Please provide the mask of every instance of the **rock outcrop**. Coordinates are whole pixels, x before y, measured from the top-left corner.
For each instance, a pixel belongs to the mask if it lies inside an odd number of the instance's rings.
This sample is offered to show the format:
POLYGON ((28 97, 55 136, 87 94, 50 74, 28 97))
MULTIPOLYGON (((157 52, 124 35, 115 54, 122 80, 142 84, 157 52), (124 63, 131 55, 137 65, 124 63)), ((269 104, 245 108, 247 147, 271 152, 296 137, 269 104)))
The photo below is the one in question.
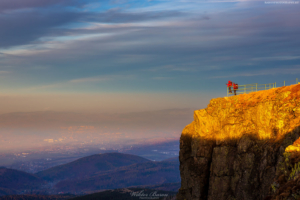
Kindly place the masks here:
POLYGON ((194 121, 185 127, 180 138, 180 159, 181 187, 177 195, 178 200, 251 200, 262 200, 272 194, 272 186, 276 185, 275 178, 279 176, 283 169, 281 166, 285 159, 284 154, 286 149, 291 151, 297 149, 294 142, 299 138, 300 132, 300 84, 295 85, 223 98, 212 99, 206 109, 198 110, 194 111, 194 121), (294 146, 288 146, 294 144, 294 146))

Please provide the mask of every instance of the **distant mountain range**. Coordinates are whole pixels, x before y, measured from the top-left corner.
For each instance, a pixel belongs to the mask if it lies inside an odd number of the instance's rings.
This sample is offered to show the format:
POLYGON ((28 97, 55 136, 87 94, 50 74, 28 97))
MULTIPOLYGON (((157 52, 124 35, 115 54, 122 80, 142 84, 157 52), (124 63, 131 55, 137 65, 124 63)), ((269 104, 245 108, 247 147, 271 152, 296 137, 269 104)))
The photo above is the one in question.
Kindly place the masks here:
POLYGON ((179 143, 179 139, 177 139, 177 140, 152 144, 146 145, 136 145, 129 149, 123 149, 118 151, 121 153, 125 153, 140 156, 149 159, 153 161, 161 161, 170 158, 179 156, 179 148, 180 144, 179 143))
POLYGON ((57 166, 34 174, 23 172, 16 170, 4 168, 0 168, 0 195, 19 194, 48 194, 68 193, 77 194, 86 194, 108 189, 127 188, 133 186, 143 186, 145 189, 147 185, 154 187, 153 189, 166 189, 171 188, 175 191, 178 185, 155 187, 155 185, 172 184, 180 182, 179 161, 178 157, 158 162, 151 161, 147 159, 134 155, 118 153, 106 153, 104 154, 98 154, 78 159, 78 160, 62 165, 57 166))
POLYGON ((48 169, 40 172, 36 173, 37 176, 45 180, 50 181, 56 181, 68 179, 79 179, 91 176, 96 173, 115 169, 119 167, 126 166, 138 163, 148 162, 150 160, 137 156, 128 154, 114 153, 106 153, 104 154, 98 154, 81 158, 72 162, 54 167, 48 169))
POLYGON ((69 180, 61 181, 55 185, 55 189, 60 192, 70 192, 75 194, 92 191, 107 189, 125 188, 126 187, 144 185, 150 185, 167 183, 180 182, 179 164, 179 160, 177 159, 173 161, 165 161, 155 162, 151 161, 147 162, 134 164, 129 166, 126 166, 111 170, 96 173, 92 176, 85 178, 77 180, 69 180))

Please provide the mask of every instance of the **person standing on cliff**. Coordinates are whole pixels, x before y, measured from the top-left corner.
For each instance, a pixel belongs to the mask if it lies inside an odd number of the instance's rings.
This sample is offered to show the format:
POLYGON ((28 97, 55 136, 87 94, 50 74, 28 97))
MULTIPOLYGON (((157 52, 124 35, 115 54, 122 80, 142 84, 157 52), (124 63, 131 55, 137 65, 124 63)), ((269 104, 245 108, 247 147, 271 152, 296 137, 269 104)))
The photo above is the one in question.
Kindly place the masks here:
POLYGON ((233 83, 234 94, 236 95, 236 91, 238 88, 238 84, 233 83))
POLYGON ((229 90, 229 93, 232 93, 231 89, 232 83, 229 79, 228 84, 226 84, 229 90))

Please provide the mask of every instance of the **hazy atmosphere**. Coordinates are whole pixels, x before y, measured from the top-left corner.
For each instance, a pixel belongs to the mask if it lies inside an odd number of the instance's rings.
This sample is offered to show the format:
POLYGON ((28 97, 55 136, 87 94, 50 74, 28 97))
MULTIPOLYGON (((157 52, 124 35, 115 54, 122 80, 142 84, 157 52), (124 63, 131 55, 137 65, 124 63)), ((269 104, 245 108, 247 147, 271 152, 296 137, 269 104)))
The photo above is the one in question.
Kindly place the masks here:
POLYGON ((274 1, 240 0, 227 1, 201 0, 105 0, 101 1, 87 0, 1 0, 0 6, 0 151, 67 143, 105 144, 110 142, 131 144, 140 142, 173 140, 178 139, 184 126, 193 121, 193 110, 205 108, 211 98, 226 97, 226 84, 228 80, 242 84, 259 83, 263 84, 276 82, 278 87, 282 85, 284 80, 287 85, 296 83, 296 78, 300 78, 300 37, 300 1, 291 1, 284 3, 274 1))

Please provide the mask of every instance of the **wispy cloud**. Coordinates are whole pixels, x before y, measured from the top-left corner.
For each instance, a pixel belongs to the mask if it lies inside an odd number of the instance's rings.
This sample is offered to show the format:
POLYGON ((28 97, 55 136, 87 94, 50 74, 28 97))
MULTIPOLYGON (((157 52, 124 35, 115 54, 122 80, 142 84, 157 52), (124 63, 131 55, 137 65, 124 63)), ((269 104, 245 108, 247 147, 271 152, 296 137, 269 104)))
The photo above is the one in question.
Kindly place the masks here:
POLYGON ((12 73, 10 71, 0 71, 0 74, 5 74, 12 73))
POLYGON ((256 61, 271 61, 280 60, 284 61, 293 60, 299 60, 300 58, 300 56, 274 56, 270 57, 260 57, 254 58, 251 60, 256 61))
POLYGON ((81 83, 96 82, 111 81, 115 80, 128 79, 132 79, 136 77, 132 75, 107 75, 105 76, 100 76, 94 77, 82 78, 70 80, 69 83, 81 83))
POLYGON ((83 83, 90 82, 94 82, 109 81, 114 79, 111 77, 91 77, 87 78, 75 79, 68 82, 73 83, 83 83))
POLYGON ((93 0, 84 1, 78 0, 68 1, 70 0, 49 0, 45 1, 35 0, 29 0, 25 1, 21 0, 11 0, 7 1, 0 1, 0 12, 7 11, 23 9, 38 8, 47 7, 56 5, 63 6, 82 6, 89 3, 89 2, 93 2, 93 0))
POLYGON ((73 87, 75 87, 79 85, 83 85, 91 83, 106 82, 110 82, 124 80, 132 80, 137 77, 133 76, 135 75, 103 75, 105 76, 100 76, 83 78, 73 79, 68 81, 55 83, 51 84, 44 85, 26 88, 22 90, 29 91, 34 91, 46 89, 60 88, 61 89, 73 87))
MULTIPOLYGON (((13 79, 1 79, 1 85, 7 88, 30 88, 34 91, 65 88, 74 91, 84 91, 91 88, 95 91, 102 89, 118 91, 131 90, 142 91, 163 90, 168 91, 183 90, 199 90, 198 84, 209 77, 223 78, 234 76, 248 77, 259 76, 275 73, 272 69, 284 66, 288 69, 296 65, 299 58, 298 54, 300 28, 297 20, 300 15, 298 6, 274 6, 266 5, 261 1, 230 1, 238 3, 226 3, 219 1, 151 1, 118 1, 114 2, 108 1, 101 2, 101 6, 93 1, 83 1, 79 3, 73 3, 69 1, 49 0, 53 3, 40 3, 34 0, 29 6, 22 4, 18 7, 13 8, 3 4, 8 9, 16 9, 0 14, 0 28, 0 37, 5 39, 0 41, 1 54, 0 66, 10 66, 11 69, 1 67, 1 71, 14 71, 13 79), (37 66, 46 66, 45 70, 32 70, 37 66), (117 84, 96 84, 100 82, 117 84), (133 77, 125 78, 130 73, 133 77)), ((276 72, 277 75, 290 73, 284 73, 276 72)), ((298 71, 289 70, 298 74, 298 71)))
POLYGON ((154 80, 167 80, 172 79, 172 77, 153 77, 154 80))
POLYGON ((180 66, 168 65, 164 65, 166 66, 153 67, 146 69, 143 70, 146 71, 154 72, 165 71, 173 71, 186 72, 196 71, 200 70, 195 67, 185 66, 180 66))
POLYGON ((214 79, 223 78, 241 77, 248 77, 259 76, 268 75, 285 74, 300 74, 300 65, 296 65, 298 66, 294 66, 294 68, 290 68, 290 65, 289 67, 283 66, 280 68, 269 69, 261 70, 249 71, 237 73, 230 73, 230 75, 219 76, 215 76, 209 77, 214 79))

